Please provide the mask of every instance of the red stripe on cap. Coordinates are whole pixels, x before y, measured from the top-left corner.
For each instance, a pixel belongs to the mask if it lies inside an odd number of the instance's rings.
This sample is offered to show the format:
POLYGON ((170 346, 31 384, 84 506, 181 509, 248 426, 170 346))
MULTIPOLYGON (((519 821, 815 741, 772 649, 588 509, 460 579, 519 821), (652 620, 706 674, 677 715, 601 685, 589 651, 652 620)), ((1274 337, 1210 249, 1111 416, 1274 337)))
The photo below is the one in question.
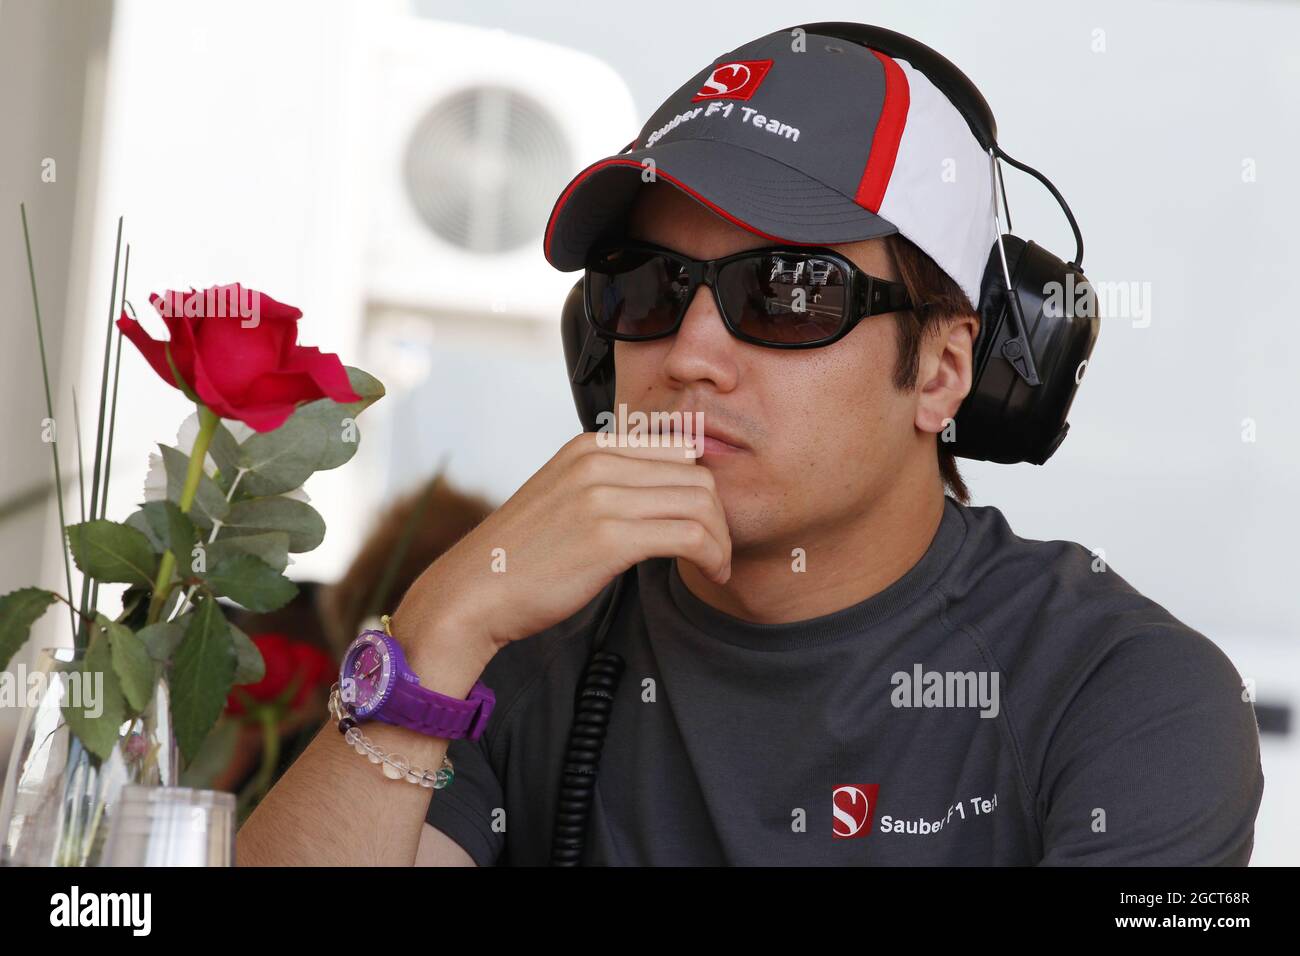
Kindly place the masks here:
MULTIPOLYGON (((607 167, 619 165, 643 168, 641 161, 612 157, 592 165, 571 183, 557 202, 547 226, 544 242, 544 256, 551 261, 551 250, 554 228, 564 205, 578 186, 595 173, 607 167)), ((656 176, 668 181, 726 220, 760 237, 793 245, 817 246, 821 243, 796 241, 769 234, 741 220, 715 204, 675 177, 660 168, 656 170, 656 176)))
POLYGON ((910 94, 906 76, 899 65, 891 58, 876 50, 870 49, 884 67, 885 92, 881 113, 872 138, 869 157, 854 199, 860 205, 874 213, 878 213, 891 177, 910 105, 910 94))

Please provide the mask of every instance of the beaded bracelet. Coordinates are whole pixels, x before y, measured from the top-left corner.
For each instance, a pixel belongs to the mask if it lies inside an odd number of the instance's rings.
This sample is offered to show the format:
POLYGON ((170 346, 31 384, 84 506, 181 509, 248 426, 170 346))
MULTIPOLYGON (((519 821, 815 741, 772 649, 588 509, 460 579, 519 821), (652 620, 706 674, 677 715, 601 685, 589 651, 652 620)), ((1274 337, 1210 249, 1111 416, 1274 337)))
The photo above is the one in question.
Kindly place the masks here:
POLYGON ((338 728, 347 743, 360 754, 367 756, 371 763, 380 764, 384 775, 391 779, 402 779, 425 788, 444 789, 454 780, 454 771, 452 763, 444 752, 441 769, 435 772, 412 767, 407 759, 401 754, 383 752, 361 731, 355 719, 343 709, 339 696, 339 686, 337 682, 331 688, 328 706, 331 714, 338 722, 338 728))

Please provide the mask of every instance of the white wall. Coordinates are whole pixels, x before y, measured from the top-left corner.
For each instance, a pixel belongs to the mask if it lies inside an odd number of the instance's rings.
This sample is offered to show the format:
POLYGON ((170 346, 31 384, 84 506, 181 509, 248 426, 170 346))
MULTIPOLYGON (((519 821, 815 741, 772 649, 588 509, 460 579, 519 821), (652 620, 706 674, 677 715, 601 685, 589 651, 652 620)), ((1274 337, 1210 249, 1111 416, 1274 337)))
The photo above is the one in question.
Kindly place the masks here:
MULTIPOLYGON (((66 438, 73 436, 70 384, 75 380, 63 367, 64 346, 78 338, 77 325, 67 322, 71 309, 70 282, 78 245, 73 224, 80 204, 88 203, 94 188, 79 173, 97 164, 98 90, 108 38, 111 4, 91 5, 72 17, 55 5, 31 0, 1 0, 0 7, 0 248, 0 401, 6 425, 0 459, 0 500, 8 504, 0 521, 0 594, 31 584, 68 590, 59 552, 58 521, 51 521, 53 474, 50 446, 42 441, 42 422, 47 416, 29 277, 18 203, 26 205, 51 378, 55 421, 66 438), (42 176, 50 168, 54 178, 42 176)), ((37 646, 70 641, 70 622, 65 612, 51 612, 35 638, 14 662, 31 665, 37 646)), ((0 767, 5 764, 20 712, 13 708, 0 708, 0 767)), ((75 442, 65 441, 60 447, 64 489, 75 493, 75 442)), ((84 425, 94 409, 94 395, 79 394, 84 425)), ((75 496, 68 494, 69 515, 75 515, 75 496)))

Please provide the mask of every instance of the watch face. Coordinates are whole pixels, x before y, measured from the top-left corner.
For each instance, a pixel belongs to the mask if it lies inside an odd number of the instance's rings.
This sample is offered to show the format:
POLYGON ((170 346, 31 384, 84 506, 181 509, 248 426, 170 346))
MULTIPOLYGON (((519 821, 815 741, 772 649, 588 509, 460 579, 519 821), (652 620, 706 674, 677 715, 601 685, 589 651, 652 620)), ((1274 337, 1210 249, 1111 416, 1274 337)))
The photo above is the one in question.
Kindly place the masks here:
POLYGON ((340 690, 343 702, 351 707, 358 718, 370 717, 386 700, 392 687, 393 675, 392 653, 382 636, 365 632, 355 640, 345 656, 340 675, 340 690))

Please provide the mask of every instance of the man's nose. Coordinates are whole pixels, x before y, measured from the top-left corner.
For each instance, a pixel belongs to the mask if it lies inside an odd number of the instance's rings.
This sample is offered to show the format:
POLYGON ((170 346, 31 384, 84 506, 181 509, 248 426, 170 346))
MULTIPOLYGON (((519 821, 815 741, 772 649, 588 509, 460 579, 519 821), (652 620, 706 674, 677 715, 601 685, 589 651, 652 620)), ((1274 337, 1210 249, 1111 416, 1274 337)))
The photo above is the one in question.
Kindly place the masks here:
POLYGON ((683 318, 664 363, 665 374, 681 382, 709 380, 722 392, 734 388, 737 376, 736 350, 739 343, 726 328, 711 287, 702 283, 697 290, 683 318))

